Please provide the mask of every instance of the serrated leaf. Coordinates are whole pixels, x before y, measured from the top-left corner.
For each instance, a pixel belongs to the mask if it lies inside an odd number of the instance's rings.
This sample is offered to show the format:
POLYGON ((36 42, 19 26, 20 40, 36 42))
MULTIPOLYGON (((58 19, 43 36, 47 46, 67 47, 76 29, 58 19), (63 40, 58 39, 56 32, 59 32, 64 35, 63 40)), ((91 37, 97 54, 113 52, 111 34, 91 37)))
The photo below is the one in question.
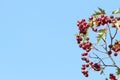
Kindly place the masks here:
POLYGON ((95 16, 102 14, 105 14, 105 10, 99 7, 98 6, 98 10, 93 11, 96 12, 92 15, 95 16))
POLYGON ((118 20, 115 24, 115 26, 116 26, 119 31, 120 29, 120 22, 118 20))
POLYGON ((118 8, 118 9, 113 11, 112 14, 120 14, 120 8, 118 8))
POLYGON ((100 15, 101 13, 99 10, 95 10, 95 13, 96 15, 100 15))
POLYGON ((105 10, 99 7, 98 8, 102 14, 105 14, 105 10))
POLYGON ((116 71, 117 75, 120 75, 120 68, 117 68, 117 73, 116 71))
POLYGON ((98 34, 97 39, 97 44, 99 42, 105 33, 106 31, 106 29, 102 29, 98 31, 97 34, 98 34))

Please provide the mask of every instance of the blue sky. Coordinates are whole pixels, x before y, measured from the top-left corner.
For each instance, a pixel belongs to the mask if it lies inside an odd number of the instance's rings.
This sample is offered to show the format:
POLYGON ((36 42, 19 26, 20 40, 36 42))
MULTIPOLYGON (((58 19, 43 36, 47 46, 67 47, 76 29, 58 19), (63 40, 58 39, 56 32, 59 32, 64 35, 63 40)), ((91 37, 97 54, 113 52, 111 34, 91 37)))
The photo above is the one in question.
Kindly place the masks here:
MULTIPOLYGON (((80 55, 81 51, 76 43, 75 37, 74 34, 78 31, 76 26, 76 22, 77 20, 82 18, 86 18, 91 15, 93 11, 97 9, 97 7, 101 7, 103 8, 109 13, 113 10, 114 10, 120 7, 120 3, 116 2, 113 0, 70 0, 18 0, 0 0, 0 80, 95 80, 99 77, 99 74, 95 72, 90 72, 91 76, 87 79, 81 74, 80 68, 82 63, 80 59, 80 55)), ((98 80, 102 80, 102 78, 98 80)))

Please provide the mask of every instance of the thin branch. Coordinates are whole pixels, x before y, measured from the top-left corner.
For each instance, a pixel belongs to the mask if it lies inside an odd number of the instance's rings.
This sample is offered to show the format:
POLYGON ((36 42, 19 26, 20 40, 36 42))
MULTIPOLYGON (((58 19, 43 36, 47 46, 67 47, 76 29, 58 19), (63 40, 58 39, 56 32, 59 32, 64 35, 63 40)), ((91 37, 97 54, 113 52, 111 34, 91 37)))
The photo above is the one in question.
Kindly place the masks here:
POLYGON ((104 62, 97 54, 93 53, 103 64, 104 66, 105 64, 104 62))
POLYGON ((106 52, 100 50, 94 47, 92 48, 99 52, 107 54, 106 53, 106 52))
POLYGON ((116 31, 113 37, 111 38, 114 39, 116 35, 118 30, 117 29, 116 27, 116 31))
MULTIPOLYGON (((110 36, 111 44, 113 43, 113 39, 114 39, 112 36, 110 28, 108 24, 107 24, 109 31, 110 36)), ((118 67, 113 59, 111 55, 108 54, 109 57, 113 63, 114 66, 117 67, 118 67)), ((118 33, 116 32, 114 36, 118 33)), ((111 50, 111 49, 110 48, 110 50, 111 50)))

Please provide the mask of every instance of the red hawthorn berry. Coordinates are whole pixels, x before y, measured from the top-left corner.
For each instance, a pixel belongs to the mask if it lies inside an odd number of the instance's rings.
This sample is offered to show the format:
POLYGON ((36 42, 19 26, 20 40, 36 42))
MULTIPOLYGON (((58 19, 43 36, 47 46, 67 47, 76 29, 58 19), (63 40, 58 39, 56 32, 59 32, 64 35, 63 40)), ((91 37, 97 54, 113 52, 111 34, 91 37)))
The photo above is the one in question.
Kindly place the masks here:
POLYGON ((84 57, 80 58, 85 61, 88 59, 84 57))
POLYGON ((111 15, 110 18, 113 19, 115 17, 111 15))
POLYGON ((88 74, 85 74, 85 77, 88 77, 88 74))
POLYGON ((108 54, 109 55, 113 52, 111 50, 107 52, 108 54))
POLYGON ((79 40, 82 41, 82 39, 83 38, 79 37, 79 40))
POLYGON ((82 19, 82 22, 85 22, 85 19, 82 19))
POLYGON ((101 14, 101 18, 105 17, 104 16, 104 14, 101 14))
POLYGON ((86 49, 86 52, 90 52, 91 48, 87 48, 89 49, 86 49))
POLYGON ((115 28, 116 27, 115 24, 112 24, 112 27, 115 28))
POLYGON ((93 18, 93 16, 90 16, 89 20, 92 20, 93 18))
POLYGON ((88 52, 85 52, 84 55, 87 56, 88 54, 88 52))
POLYGON ((92 28, 93 31, 96 32, 97 32, 97 29, 96 28, 92 28))
POLYGON ((115 51, 114 56, 117 56, 119 54, 116 52, 115 51))
POLYGON ((117 42, 116 40, 115 45, 119 44, 118 40, 117 42))
POLYGON ((111 44, 110 43, 109 48, 112 48, 114 46, 111 44))
POLYGON ((111 23, 111 21, 112 20, 108 19, 108 22, 111 23))
POLYGON ((96 63, 92 65, 92 68, 96 71, 100 71, 101 69, 100 64, 96 63))
POLYGON ((85 67, 80 68, 83 70, 85 70, 85 67))
POLYGON ((116 23, 116 21, 114 20, 112 20, 112 23, 116 23))
POLYGON ((91 65, 94 63, 92 62, 88 63, 91 65))
POLYGON ((77 43, 80 44, 80 41, 78 39, 77 43))
POLYGON ((90 60, 86 59, 86 63, 89 63, 89 61, 90 60))
POLYGON ((115 51, 115 47, 110 48, 114 51, 115 51))
POLYGON ((86 40, 88 41, 89 39, 87 36, 86 40))
POLYGON ((79 44, 80 49, 82 46, 82 44, 79 44))
POLYGON ((117 20, 120 20, 120 17, 117 17, 117 20))
POLYGON ((84 74, 85 74, 85 70, 80 71, 84 74))
POLYGON ((82 67, 85 67, 87 65, 83 64, 82 63, 82 67))
POLYGON ((86 64, 86 67, 89 67, 89 64, 86 64))
POLYGON ((114 76, 111 72, 109 75, 110 80, 117 80, 115 74, 114 76))

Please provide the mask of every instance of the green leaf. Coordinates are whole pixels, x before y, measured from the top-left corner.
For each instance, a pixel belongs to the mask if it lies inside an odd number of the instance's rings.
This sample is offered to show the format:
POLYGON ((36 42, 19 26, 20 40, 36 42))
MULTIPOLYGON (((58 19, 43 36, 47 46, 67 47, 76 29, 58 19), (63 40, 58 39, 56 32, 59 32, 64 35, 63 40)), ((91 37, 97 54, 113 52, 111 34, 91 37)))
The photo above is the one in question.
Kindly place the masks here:
POLYGON ((117 68, 117 73, 116 71, 117 75, 120 75, 120 68, 117 68))
POLYGON ((113 11, 112 14, 120 14, 120 8, 118 8, 118 9, 113 11))
POLYGON ((98 8, 102 14, 105 14, 105 10, 99 7, 98 8))
POLYGON ((95 13, 96 15, 100 15, 101 13, 99 10, 95 10, 95 13))
POLYGON ((105 71, 101 70, 100 74, 101 76, 104 72, 105 71))
POLYGON ((119 31, 120 29, 120 22, 118 20, 115 24, 115 26, 116 26, 119 31))
POLYGON ((106 29, 102 29, 98 31, 97 34, 98 34, 97 39, 97 44, 99 42, 105 33, 106 31, 106 29))
POLYGON ((98 6, 98 10, 93 11, 96 12, 92 15, 95 16, 96 18, 96 16, 101 14, 105 14, 105 10, 99 7, 98 6))
POLYGON ((105 80, 108 80, 108 78, 105 78, 105 80))

